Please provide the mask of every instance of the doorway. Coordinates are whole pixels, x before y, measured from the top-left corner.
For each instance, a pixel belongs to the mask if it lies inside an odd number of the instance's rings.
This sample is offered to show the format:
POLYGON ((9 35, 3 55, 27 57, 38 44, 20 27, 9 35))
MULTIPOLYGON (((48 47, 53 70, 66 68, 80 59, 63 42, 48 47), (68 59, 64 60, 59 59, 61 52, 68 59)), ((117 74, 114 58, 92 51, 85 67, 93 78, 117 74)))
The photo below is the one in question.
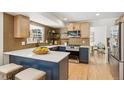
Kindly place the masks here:
POLYGON ((101 58, 101 61, 97 62, 99 64, 100 62, 100 64, 104 63, 102 64, 107 63, 108 63, 108 54, 107 49, 108 51, 107 46, 107 27, 105 26, 99 26, 97 27, 91 27, 90 30, 90 39, 91 53, 91 57, 96 58, 94 59, 99 58, 101 58))

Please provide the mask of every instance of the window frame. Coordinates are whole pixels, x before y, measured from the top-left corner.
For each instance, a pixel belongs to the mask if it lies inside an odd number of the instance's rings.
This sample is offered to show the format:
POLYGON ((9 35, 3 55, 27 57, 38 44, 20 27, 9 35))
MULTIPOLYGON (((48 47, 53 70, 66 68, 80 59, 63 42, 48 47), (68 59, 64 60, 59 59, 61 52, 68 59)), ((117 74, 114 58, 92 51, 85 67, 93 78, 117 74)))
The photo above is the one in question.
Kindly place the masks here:
MULTIPOLYGON (((33 29, 38 29, 39 30, 40 28, 42 35, 41 37, 43 38, 39 41, 39 43, 44 43, 45 37, 45 28, 46 27, 33 24, 30 24, 30 26, 29 37, 27 39, 27 44, 31 44, 38 43, 38 38, 39 37, 34 36, 35 35, 36 35, 36 33, 34 34, 33 29), (32 35, 33 35, 32 37, 31 35, 32 35)), ((38 34, 37 36, 39 36, 38 34)))

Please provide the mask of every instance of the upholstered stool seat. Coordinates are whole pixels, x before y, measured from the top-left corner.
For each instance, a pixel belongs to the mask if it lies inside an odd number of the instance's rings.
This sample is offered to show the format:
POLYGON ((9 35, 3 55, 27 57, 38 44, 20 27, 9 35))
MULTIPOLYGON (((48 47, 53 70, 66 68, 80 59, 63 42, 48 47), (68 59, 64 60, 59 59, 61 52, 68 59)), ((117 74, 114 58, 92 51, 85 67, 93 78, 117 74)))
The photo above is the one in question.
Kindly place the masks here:
POLYGON ((46 75, 46 72, 32 68, 27 68, 29 69, 26 69, 16 74, 15 77, 16 80, 44 80, 46 75))
POLYGON ((9 64, 8 64, 0 66, 0 73, 2 74, 3 78, 3 79, 7 80, 8 79, 13 79, 13 76, 19 72, 23 67, 23 66, 12 63, 11 63, 9 64))

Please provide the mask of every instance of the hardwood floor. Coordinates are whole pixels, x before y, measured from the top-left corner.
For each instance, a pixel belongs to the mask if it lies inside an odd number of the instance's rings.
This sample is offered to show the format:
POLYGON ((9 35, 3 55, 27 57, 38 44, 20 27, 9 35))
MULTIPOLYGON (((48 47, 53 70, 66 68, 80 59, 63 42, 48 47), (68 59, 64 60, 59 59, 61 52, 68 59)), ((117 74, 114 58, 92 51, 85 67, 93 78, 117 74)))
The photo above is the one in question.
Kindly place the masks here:
POLYGON ((79 64, 73 63, 69 63, 69 79, 72 80, 81 80, 79 79, 83 80, 87 80, 88 76, 87 78, 88 74, 88 65, 86 64, 79 64))
POLYGON ((69 80, 112 80, 115 78, 113 78, 111 73, 110 70, 109 63, 108 65, 105 61, 105 55, 99 54, 100 55, 96 54, 95 55, 90 57, 90 63, 88 64, 81 64, 77 63, 79 64, 73 63, 69 63, 69 80))
POLYGON ((109 65, 105 64, 101 64, 95 65, 90 64, 89 67, 88 74, 87 78, 88 76, 88 80, 113 80, 113 78, 110 72, 109 65))

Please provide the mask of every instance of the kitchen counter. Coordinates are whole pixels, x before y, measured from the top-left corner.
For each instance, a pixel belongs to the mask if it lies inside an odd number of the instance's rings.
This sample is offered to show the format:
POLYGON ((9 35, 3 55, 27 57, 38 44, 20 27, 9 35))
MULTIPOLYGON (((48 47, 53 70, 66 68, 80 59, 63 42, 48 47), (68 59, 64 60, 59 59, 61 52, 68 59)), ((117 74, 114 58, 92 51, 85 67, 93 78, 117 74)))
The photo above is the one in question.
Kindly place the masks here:
MULTIPOLYGON (((61 46, 62 47, 67 47, 64 45, 49 45, 51 46, 46 46, 44 47, 52 48, 61 46)), ((82 46, 81 44, 80 48, 90 48, 90 46, 82 46)), ((68 46, 68 45, 67 44, 67 46, 68 46)))
POLYGON ((49 48, 60 47, 58 46, 65 47, 67 46, 63 45, 49 45, 51 46, 45 46, 45 47, 49 48))
POLYGON ((90 48, 90 46, 80 46, 80 48, 90 48))
POLYGON ((46 79, 49 80, 67 80, 68 78, 68 57, 70 53, 66 52, 54 51, 49 51, 49 53, 44 55, 37 55, 32 52, 34 48, 29 48, 31 49, 25 49, 14 51, 8 52, 4 52, 5 57, 6 56, 10 56, 7 58, 9 59, 9 63, 13 63, 21 65, 25 68, 35 68, 46 72, 47 74, 47 75, 46 79))
MULTIPOLYGON (((49 53, 44 55, 39 55, 35 54, 32 52, 34 48, 30 48, 32 49, 25 49, 14 51, 8 52, 4 52, 5 55, 11 55, 23 57, 35 59, 47 61, 58 63, 59 62, 71 53, 67 52, 63 52, 57 51, 49 51, 49 53)), ((52 47, 56 47, 54 46, 48 46, 48 48, 52 47)))

